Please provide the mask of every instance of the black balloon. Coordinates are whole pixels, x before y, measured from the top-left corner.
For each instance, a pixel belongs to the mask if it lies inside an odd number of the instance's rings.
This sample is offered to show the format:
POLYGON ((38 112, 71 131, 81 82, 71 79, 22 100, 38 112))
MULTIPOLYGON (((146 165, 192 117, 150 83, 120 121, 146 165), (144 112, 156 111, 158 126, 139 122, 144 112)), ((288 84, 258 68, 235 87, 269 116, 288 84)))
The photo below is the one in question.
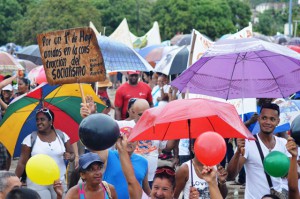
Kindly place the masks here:
POLYGON ((105 114, 99 113, 95 114, 90 115, 82 120, 79 127, 79 136, 81 141, 88 149, 97 150, 104 150, 114 145, 118 138, 120 134, 119 127, 117 123, 109 116, 105 114))
POLYGON ((291 125, 291 135, 297 144, 298 145, 300 145, 300 115, 298 115, 293 121, 291 125))

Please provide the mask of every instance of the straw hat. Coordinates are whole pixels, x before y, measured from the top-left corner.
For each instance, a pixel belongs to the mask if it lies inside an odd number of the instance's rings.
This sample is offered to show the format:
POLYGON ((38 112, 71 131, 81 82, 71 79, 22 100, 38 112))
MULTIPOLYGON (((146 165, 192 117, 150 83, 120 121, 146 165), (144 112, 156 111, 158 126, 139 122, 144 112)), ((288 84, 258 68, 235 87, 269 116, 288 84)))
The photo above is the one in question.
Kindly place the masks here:
POLYGON ((111 87, 112 86, 112 82, 110 82, 107 78, 103 81, 99 82, 97 82, 97 86, 100 87, 111 87))

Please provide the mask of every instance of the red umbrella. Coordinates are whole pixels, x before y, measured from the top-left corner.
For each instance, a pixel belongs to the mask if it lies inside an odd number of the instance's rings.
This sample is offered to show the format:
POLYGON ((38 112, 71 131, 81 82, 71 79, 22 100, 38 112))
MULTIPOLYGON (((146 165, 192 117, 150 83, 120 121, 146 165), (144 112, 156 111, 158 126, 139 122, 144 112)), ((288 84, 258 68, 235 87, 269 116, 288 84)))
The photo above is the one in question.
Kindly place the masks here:
POLYGON ((288 45, 287 47, 299 53, 300 53, 300 46, 292 45, 288 45))
POLYGON ((129 139, 130 141, 145 140, 170 140, 186 138, 196 138, 201 134, 208 131, 213 131, 218 133, 225 138, 240 138, 255 139, 245 126, 241 120, 234 106, 228 103, 220 102, 204 99, 186 99, 184 100, 176 100, 169 103, 163 107, 157 107, 146 110, 133 129, 129 139))

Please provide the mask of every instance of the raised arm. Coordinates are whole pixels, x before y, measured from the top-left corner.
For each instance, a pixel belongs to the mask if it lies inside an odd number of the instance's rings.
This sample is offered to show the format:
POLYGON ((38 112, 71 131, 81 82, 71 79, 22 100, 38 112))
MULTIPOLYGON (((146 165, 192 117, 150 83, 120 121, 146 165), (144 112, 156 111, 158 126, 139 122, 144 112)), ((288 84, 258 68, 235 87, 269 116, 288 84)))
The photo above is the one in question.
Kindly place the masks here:
POLYGON ((245 150, 245 140, 243 139, 237 139, 237 143, 238 147, 234 155, 231 159, 229 163, 227 168, 228 176, 228 180, 234 180, 235 178, 238 174, 245 163, 246 159, 243 157, 245 150))
POLYGON ((119 138, 116 144, 116 146, 118 150, 122 168, 124 175, 128 184, 128 189, 130 198, 133 199, 141 199, 142 195, 142 188, 136 178, 134 172, 131 161, 130 160, 129 154, 128 154, 126 149, 127 145, 127 137, 124 135, 122 135, 121 138, 119 138))
POLYGON ((216 178, 217 172, 213 167, 211 167, 203 166, 202 175, 203 175, 203 179, 207 182, 209 186, 210 198, 213 199, 223 199, 223 197, 220 192, 216 178))
POLYGON ((299 198, 298 180, 297 164, 298 148, 296 144, 293 139, 294 138, 289 137, 287 142, 286 147, 290 154, 292 155, 290 165, 288 176, 289 197, 289 198, 294 199, 299 199, 300 197, 299 198))

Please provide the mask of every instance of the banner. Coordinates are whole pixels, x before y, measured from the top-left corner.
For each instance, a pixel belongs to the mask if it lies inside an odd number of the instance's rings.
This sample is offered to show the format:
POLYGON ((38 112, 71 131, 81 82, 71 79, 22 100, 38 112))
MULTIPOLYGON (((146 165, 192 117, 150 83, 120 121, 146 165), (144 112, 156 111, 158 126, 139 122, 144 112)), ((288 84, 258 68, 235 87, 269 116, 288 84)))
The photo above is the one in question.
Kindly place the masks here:
MULTIPOLYGON (((252 112, 257 112, 256 99, 257 98, 253 98, 235 99, 227 100, 227 101, 224 99, 211 96, 203 95, 199 94, 195 94, 189 93, 188 98, 188 99, 199 98, 213 100, 222 102, 226 102, 232 104, 236 109, 239 115, 252 112)), ((186 98, 187 100, 187 96, 186 94, 186 98)))
POLYGON ((95 33, 89 26, 84 28, 79 28, 62 30, 40 34, 37 37, 39 47, 48 83, 51 85, 59 84, 91 82, 104 81, 105 77, 105 69, 102 54, 99 47, 95 33))
POLYGON ((252 23, 249 23, 249 26, 248 26, 244 28, 238 32, 234 34, 233 34, 226 38, 227 39, 236 39, 245 38, 249 38, 253 36, 252 25, 252 23))
POLYGON ((214 42, 213 42, 204 36, 199 32, 197 30, 193 29, 192 33, 191 48, 189 55, 188 62, 188 66, 190 66, 202 57, 202 56, 207 50, 210 46, 214 44, 214 42))

